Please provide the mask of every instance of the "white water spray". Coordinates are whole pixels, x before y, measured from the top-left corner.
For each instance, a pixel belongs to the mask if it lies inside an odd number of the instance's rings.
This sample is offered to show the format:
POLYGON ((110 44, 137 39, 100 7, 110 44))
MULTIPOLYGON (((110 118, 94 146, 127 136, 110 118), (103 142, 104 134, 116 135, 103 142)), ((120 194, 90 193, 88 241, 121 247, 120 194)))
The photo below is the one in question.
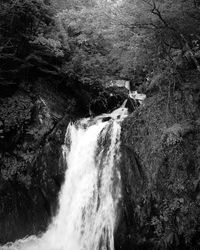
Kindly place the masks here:
POLYGON ((59 199, 59 210, 48 230, 40 237, 32 236, 0 247, 1 250, 114 250, 114 233, 117 216, 118 205, 121 196, 120 175, 118 168, 118 164, 120 156, 119 148, 120 144, 120 120, 111 120, 103 123, 100 119, 94 122, 89 119, 85 119, 74 125, 69 125, 66 134, 65 146, 63 144, 63 156, 67 163, 67 169, 65 177, 65 182, 62 188, 59 199))

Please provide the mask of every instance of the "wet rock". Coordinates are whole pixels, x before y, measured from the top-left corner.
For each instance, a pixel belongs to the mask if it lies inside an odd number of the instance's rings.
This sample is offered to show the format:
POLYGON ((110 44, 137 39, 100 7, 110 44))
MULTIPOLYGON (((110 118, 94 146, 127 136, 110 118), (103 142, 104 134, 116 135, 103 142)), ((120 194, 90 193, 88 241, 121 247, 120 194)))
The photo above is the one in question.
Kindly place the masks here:
POLYGON ((121 159, 120 168, 122 184, 122 203, 120 207, 120 220, 117 229, 115 233, 115 250, 122 249, 124 250, 137 249, 138 245, 136 238, 137 237, 138 223, 136 216, 134 216, 137 205, 137 201, 140 196, 144 192, 146 185, 146 179, 145 172, 142 166, 139 161, 138 157, 134 151, 134 148, 122 143, 121 150, 121 159))
POLYGON ((101 120, 104 122, 108 121, 112 118, 110 117, 105 117, 101 120))
POLYGON ((128 97, 128 91, 126 88, 116 87, 109 87, 105 89, 103 89, 101 90, 94 99, 92 99, 89 105, 89 107, 91 111, 94 116, 99 114, 112 112, 113 110, 119 108, 128 97))

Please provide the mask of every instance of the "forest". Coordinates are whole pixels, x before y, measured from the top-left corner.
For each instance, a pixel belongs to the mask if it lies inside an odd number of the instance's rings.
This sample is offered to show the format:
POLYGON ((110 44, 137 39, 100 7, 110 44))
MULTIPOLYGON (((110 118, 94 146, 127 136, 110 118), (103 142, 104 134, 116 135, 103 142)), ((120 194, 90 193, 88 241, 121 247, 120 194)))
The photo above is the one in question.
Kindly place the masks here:
POLYGON ((120 106, 128 97, 127 89, 112 85, 113 81, 122 80, 129 81, 131 90, 146 94, 145 106, 129 100, 130 115, 123 121, 121 138, 122 150, 122 174, 124 202, 121 225, 116 231, 115 250, 152 249, 176 249, 195 250, 200 248, 200 107, 200 0, 0 0, 0 249, 2 244, 45 231, 47 226, 57 209, 57 197, 63 182, 66 167, 60 154, 60 148, 63 143, 66 125, 71 121, 112 111, 120 106))

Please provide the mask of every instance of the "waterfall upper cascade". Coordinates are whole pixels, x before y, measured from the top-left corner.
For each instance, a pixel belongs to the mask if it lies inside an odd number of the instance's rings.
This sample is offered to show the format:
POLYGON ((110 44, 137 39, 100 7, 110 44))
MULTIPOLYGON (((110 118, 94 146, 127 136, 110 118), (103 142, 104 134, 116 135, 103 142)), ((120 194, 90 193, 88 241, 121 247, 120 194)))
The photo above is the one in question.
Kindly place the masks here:
POLYGON ((58 212, 46 232, 39 237, 31 236, 0 247, 1 250, 97 250, 114 250, 114 233, 118 215, 118 208, 121 197, 121 179, 119 169, 118 170, 120 155, 120 122, 127 113, 124 106, 108 116, 112 117, 109 121, 103 122, 101 117, 90 119, 90 118, 81 120, 75 124, 71 124, 67 127, 65 142, 63 146, 63 156, 67 164, 67 170, 65 176, 65 181, 60 193, 59 200, 59 207, 58 212))

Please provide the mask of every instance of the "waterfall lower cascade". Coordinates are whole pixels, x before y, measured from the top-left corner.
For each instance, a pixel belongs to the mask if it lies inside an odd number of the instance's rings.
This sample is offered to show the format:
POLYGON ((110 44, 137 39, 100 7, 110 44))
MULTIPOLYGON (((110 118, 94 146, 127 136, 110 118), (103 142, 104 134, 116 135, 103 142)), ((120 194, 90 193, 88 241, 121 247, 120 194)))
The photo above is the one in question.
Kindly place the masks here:
POLYGON ((120 173, 118 168, 120 156, 120 123, 126 113, 124 108, 117 110, 118 116, 116 119, 116 110, 114 113, 114 119, 110 114, 111 120, 103 122, 101 118, 89 119, 84 119, 74 124, 70 124, 67 129, 65 143, 63 146, 63 156, 67 164, 67 168, 65 176, 65 181, 60 193, 58 212, 46 232, 41 237, 31 236, 26 238, 0 247, 1 250, 114 250, 114 232, 117 221, 118 211, 121 195, 121 182, 120 173))

